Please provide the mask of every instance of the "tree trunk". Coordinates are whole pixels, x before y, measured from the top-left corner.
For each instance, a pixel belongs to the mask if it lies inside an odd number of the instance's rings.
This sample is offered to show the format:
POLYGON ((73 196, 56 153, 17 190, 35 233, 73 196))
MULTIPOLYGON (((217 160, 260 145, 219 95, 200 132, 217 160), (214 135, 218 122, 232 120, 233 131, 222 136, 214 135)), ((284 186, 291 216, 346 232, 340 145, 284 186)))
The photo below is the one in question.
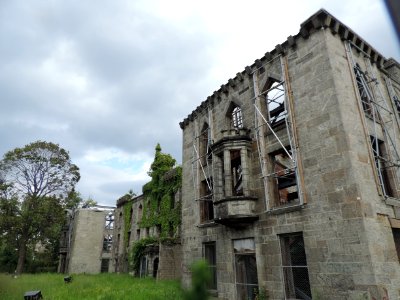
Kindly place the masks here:
POLYGON ((23 272, 26 256, 26 251, 27 247, 26 243, 27 239, 25 235, 22 235, 22 236, 19 242, 19 250, 17 267, 15 273, 19 275, 20 274, 23 272))

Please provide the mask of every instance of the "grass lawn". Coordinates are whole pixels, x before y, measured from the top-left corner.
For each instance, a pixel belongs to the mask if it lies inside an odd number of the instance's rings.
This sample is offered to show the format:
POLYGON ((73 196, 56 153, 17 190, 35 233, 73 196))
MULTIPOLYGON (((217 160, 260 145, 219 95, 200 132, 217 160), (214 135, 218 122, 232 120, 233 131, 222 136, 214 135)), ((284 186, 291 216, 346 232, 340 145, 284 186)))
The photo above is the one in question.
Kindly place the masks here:
POLYGON ((25 292, 35 290, 41 290, 43 296, 43 300, 58 300, 62 299, 69 300, 81 300, 85 299, 106 300, 112 300, 125 299, 134 300, 138 299, 151 300, 169 300, 177 300, 182 299, 179 281, 156 281, 150 278, 146 279, 140 279, 124 274, 73 275, 73 283, 65 284, 63 279, 65 274, 51 274, 24 274, 14 279, 11 275, 0 274, 0 300, 23 300, 25 292))

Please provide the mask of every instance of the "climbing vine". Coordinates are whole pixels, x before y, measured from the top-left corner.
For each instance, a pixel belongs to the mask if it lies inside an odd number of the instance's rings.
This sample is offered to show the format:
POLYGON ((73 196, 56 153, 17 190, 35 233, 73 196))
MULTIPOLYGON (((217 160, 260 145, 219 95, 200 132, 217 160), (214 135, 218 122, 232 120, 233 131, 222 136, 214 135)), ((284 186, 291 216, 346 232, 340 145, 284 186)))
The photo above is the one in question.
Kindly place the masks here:
POLYGON ((143 186, 144 203, 143 208, 143 216, 140 225, 141 228, 157 226, 161 229, 160 234, 160 238, 167 238, 174 234, 181 222, 181 202, 175 203, 175 195, 181 186, 182 174, 182 170, 180 166, 176 166, 176 160, 171 155, 162 153, 160 145, 157 143, 155 156, 154 160, 148 173, 152 180, 143 186))
POLYGON ((140 260, 143 255, 143 253, 147 246, 158 242, 157 238, 152 237, 148 237, 140 240, 134 243, 130 252, 128 259, 130 267, 137 272, 138 272, 140 264, 140 260))
POLYGON ((130 211, 131 213, 132 202, 130 201, 126 202, 123 207, 124 226, 124 245, 125 247, 129 246, 128 243, 128 237, 131 225, 131 218, 130 211))

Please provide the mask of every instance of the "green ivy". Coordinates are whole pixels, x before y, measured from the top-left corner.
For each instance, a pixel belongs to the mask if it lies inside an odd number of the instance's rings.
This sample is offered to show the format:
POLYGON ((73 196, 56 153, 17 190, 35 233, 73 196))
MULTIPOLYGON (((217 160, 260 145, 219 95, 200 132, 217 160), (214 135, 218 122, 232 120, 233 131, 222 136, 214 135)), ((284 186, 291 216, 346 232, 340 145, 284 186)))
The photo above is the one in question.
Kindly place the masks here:
POLYGON ((141 239, 133 244, 130 254, 128 258, 129 262, 129 265, 137 272, 139 271, 140 261, 140 260, 143 255, 143 253, 147 246, 151 244, 158 243, 158 239, 153 237, 149 237, 147 238, 141 239))
POLYGON ((130 201, 126 202, 123 207, 124 226, 124 245, 125 247, 129 246, 128 243, 128 232, 130 231, 131 223, 130 213, 132 206, 132 202, 130 201))
POLYGON ((170 231, 175 233, 181 222, 181 203, 178 201, 173 208, 172 206, 175 195, 181 186, 182 174, 182 169, 180 166, 176 166, 176 161, 171 155, 162 153, 160 145, 157 143, 155 158, 148 173, 152 180, 143 186, 144 203, 143 204, 143 216, 140 224, 138 225, 142 228, 157 226, 161 226, 160 238, 165 238, 170 236, 170 231), (168 176, 164 176, 169 172, 168 176))

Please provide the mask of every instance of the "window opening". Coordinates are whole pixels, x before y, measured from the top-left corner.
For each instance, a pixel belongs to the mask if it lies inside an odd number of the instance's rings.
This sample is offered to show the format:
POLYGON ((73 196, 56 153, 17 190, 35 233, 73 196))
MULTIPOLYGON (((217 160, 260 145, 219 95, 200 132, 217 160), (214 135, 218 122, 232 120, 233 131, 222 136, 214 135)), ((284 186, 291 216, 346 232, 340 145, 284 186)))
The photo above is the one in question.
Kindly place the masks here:
MULTIPOLYGON (((202 223, 208 221, 213 220, 214 218, 214 209, 212 197, 212 192, 207 181, 208 180, 203 180, 200 185, 200 200, 199 198, 200 206, 200 220, 202 223)), ((209 180, 210 183, 213 180, 209 180)))
POLYGON ((377 170, 380 183, 384 195, 390 197, 394 197, 393 189, 391 184, 390 167, 389 161, 387 157, 387 153, 385 147, 384 142, 372 136, 371 137, 371 143, 375 164, 377 170))
POLYGON ((273 176, 275 183, 276 191, 277 205, 284 205, 292 203, 299 200, 298 189, 294 164, 292 160, 287 153, 291 154, 290 150, 285 151, 282 148, 281 150, 270 155, 272 156, 273 170, 273 176))
POLYGON ((201 132, 200 137, 200 160, 203 165, 207 165, 207 160, 211 160, 212 159, 211 142, 211 132, 209 127, 207 123, 205 123, 201 132))
POLYGON ((140 238, 140 229, 137 229, 136 232, 136 236, 138 241, 140 238))
POLYGON ((280 82, 272 79, 270 79, 271 81, 270 87, 266 90, 266 100, 268 111, 269 119, 269 123, 272 128, 276 127, 284 123, 286 115, 285 100, 285 96, 284 81, 280 82))
POLYGON ((109 263, 110 259, 102 259, 101 262, 101 273, 108 273, 109 271, 109 263))
POLYGON ((127 245, 125 246, 129 247, 131 238, 131 231, 128 231, 127 241, 127 245))
POLYGON ((231 152, 230 150, 231 162, 231 169, 232 183, 232 187, 233 195, 238 196, 239 196, 243 195, 242 174, 242 165, 241 161, 240 150, 232 150, 231 152))
POLYGON ((392 230, 395 246, 397 254, 399 260, 400 262, 400 229, 398 228, 392 228, 392 230))
POLYGON ((211 280, 206 288, 210 289, 215 290, 217 289, 217 283, 216 262, 216 243, 214 242, 204 243, 204 257, 208 264, 211 275, 211 280))
POLYGON ((362 104, 363 109, 366 115, 371 116, 371 118, 373 114, 372 99, 372 95, 371 95, 367 84, 367 80, 365 74, 361 69, 361 68, 357 63, 354 68, 355 78, 356 78, 357 86, 360 96, 362 104))
POLYGON ((129 224, 133 223, 132 222, 133 212, 133 208, 131 207, 130 211, 129 220, 129 224))
POLYGON ((138 213, 137 222, 140 223, 142 219, 143 212, 143 208, 141 203, 138 208, 138 213))
POLYGON ((240 107, 236 106, 233 110, 231 114, 232 122, 232 124, 233 128, 238 129, 243 128, 243 122, 242 111, 240 107))
POLYGON ((255 300, 258 293, 258 286, 257 269, 255 253, 255 248, 254 239, 250 238, 247 239, 233 240, 235 260, 236 277, 237 299, 242 300, 255 300))
POLYGON ((109 234, 105 236, 103 240, 103 251, 106 252, 111 252, 112 248, 112 234, 109 234))
POLYGON ((158 269, 159 263, 159 259, 158 257, 154 259, 153 264, 153 278, 157 278, 158 269))
POLYGON ((114 228, 114 214, 111 212, 107 214, 105 218, 105 229, 109 229, 110 230, 114 228))
POLYGON ((281 243, 282 261, 286 297, 292 299, 299 299, 312 300, 311 291, 306 256, 303 237, 302 233, 294 233, 296 234, 282 235, 280 238, 281 243))

